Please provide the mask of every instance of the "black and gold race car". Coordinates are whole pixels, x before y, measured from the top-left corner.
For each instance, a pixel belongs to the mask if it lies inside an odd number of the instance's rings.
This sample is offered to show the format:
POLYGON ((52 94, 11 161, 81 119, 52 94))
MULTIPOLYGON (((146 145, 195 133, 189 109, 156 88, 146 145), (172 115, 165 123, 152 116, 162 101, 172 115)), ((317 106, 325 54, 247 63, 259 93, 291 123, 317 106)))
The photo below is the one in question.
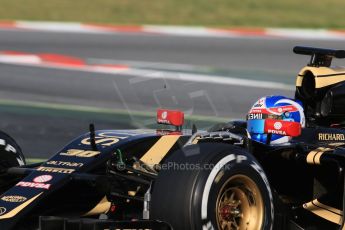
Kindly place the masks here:
POLYGON ((345 148, 345 68, 331 68, 332 58, 345 58, 345 51, 305 47, 295 47, 293 52, 311 56, 310 63, 299 72, 296 83, 296 98, 302 101, 306 116, 306 125, 299 136, 293 138, 288 144, 276 145, 258 143, 249 138, 245 121, 234 121, 216 126, 207 131, 183 130, 183 112, 160 109, 157 114, 158 123, 170 125, 168 130, 94 130, 94 126, 90 124, 90 131, 74 140, 47 161, 37 164, 25 165, 24 157, 15 141, 4 133, 0 133, 0 193, 0 229, 39 229, 43 230, 82 229, 271 229, 345 229, 343 212, 345 204, 344 184, 345 148))

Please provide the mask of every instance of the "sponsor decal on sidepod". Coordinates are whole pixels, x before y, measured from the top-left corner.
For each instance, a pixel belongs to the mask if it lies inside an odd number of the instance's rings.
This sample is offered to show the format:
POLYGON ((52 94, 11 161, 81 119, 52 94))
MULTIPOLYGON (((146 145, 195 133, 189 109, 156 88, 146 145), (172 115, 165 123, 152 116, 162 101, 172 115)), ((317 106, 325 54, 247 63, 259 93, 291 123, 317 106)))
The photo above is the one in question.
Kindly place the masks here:
POLYGON ((13 195, 11 196, 5 196, 0 199, 7 202, 9 202, 18 203, 23 202, 27 200, 27 198, 22 196, 13 195))
POLYGON ((63 173, 70 174, 74 172, 75 170, 76 169, 61 168, 45 167, 40 167, 36 170, 46 172, 59 173, 63 173))
POLYGON ((345 136, 344 134, 330 133, 319 133, 318 135, 318 139, 321 141, 345 141, 345 136))
POLYGON ((44 189, 48 190, 50 188, 51 184, 46 184, 44 183, 50 181, 53 177, 50 175, 42 175, 33 179, 33 182, 20 181, 20 182, 16 184, 16 186, 25 187, 35 188, 44 189))

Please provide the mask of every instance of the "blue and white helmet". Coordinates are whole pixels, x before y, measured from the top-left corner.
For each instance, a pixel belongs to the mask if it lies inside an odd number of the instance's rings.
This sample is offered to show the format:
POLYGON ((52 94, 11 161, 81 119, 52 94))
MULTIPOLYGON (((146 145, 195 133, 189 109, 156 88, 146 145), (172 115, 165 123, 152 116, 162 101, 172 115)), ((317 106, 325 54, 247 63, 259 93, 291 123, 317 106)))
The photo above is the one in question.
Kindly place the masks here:
POLYGON ((252 107, 249 111, 247 117, 247 129, 252 140, 268 144, 280 144, 289 142, 292 136, 300 136, 301 128, 305 127, 305 117, 303 108, 301 102, 284 96, 277 96, 273 95, 260 98, 252 107))

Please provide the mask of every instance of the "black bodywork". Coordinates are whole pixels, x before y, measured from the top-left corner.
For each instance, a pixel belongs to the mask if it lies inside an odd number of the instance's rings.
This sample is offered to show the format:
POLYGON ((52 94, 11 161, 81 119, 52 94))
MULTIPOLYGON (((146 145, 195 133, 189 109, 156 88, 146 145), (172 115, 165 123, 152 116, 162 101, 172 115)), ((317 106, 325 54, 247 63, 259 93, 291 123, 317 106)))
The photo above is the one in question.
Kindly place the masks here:
MULTIPOLYGON (((187 144, 206 142, 219 142, 240 146, 256 157, 262 166, 268 178, 275 197, 275 225, 277 229, 305 229, 313 227, 317 229, 342 229, 344 225, 342 210, 344 206, 344 185, 345 141, 344 118, 345 82, 341 81, 321 88, 315 88, 315 80, 311 74, 306 74, 301 84, 296 88, 296 98, 303 102, 307 120, 300 136, 293 138, 289 144, 279 145, 262 144, 249 140, 245 121, 236 121, 225 124, 220 124, 207 131, 198 132, 190 130, 181 131, 169 130, 111 130, 95 131, 91 128, 90 132, 77 138, 45 163, 5 169, 1 177, 12 179, 11 184, 2 187, 2 198, 6 197, 9 199, 0 199, 0 229, 66 229, 96 229, 135 228, 170 229, 169 224, 150 219, 149 214, 150 191, 160 171, 159 164, 176 150, 187 144), (143 161, 145 155, 155 151, 160 151, 161 157, 154 165, 143 161), (36 179, 43 175, 52 175, 51 179, 37 187, 36 179), (163 144, 169 141, 169 147, 163 144), (7 201, 14 197, 11 202, 7 201)), ((340 51, 302 47, 296 47, 294 52, 312 56, 309 67, 330 67, 332 57, 345 58, 344 52, 340 51)))
MULTIPOLYGON (((102 130, 88 133, 77 138, 51 158, 45 162, 22 167, 8 168, 1 177, 14 179, 11 185, 2 188, 4 192, 1 197, 0 204, 5 210, 0 217, 1 229, 37 229, 39 216, 57 216, 69 219, 89 216, 93 217, 106 212, 114 219, 121 220, 141 219, 144 195, 156 176, 154 169, 142 170, 146 166, 139 160, 162 136, 171 134, 176 137, 176 141, 169 149, 167 154, 181 147, 188 139, 188 135, 178 132, 161 132, 154 130, 136 130, 132 131, 126 130, 102 130), (49 181, 35 184, 35 178, 43 175, 51 175, 52 177, 49 181), (13 198, 21 197, 24 201, 8 201, 13 198), (101 202, 105 207, 92 211, 101 202), (135 195, 129 195, 127 191, 135 191, 135 195), (138 169, 133 168, 136 164, 138 169)), ((53 220, 48 217, 48 222, 53 220)))

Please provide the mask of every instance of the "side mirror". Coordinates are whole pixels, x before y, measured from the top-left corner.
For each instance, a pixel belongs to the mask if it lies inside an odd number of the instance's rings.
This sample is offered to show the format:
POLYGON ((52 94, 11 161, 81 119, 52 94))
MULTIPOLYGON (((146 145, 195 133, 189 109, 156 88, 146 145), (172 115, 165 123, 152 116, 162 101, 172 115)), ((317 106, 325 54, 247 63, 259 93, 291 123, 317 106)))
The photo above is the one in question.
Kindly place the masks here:
POLYGON ((275 134, 295 137, 300 135, 301 133, 302 128, 300 123, 298 122, 289 121, 272 119, 257 119, 255 120, 248 120, 247 123, 247 128, 248 132, 259 134, 275 134))
POLYGON ((170 125, 175 126, 178 131, 181 131, 182 126, 184 123, 184 114, 182 111, 174 110, 158 109, 157 112, 157 123, 160 124, 170 125))

